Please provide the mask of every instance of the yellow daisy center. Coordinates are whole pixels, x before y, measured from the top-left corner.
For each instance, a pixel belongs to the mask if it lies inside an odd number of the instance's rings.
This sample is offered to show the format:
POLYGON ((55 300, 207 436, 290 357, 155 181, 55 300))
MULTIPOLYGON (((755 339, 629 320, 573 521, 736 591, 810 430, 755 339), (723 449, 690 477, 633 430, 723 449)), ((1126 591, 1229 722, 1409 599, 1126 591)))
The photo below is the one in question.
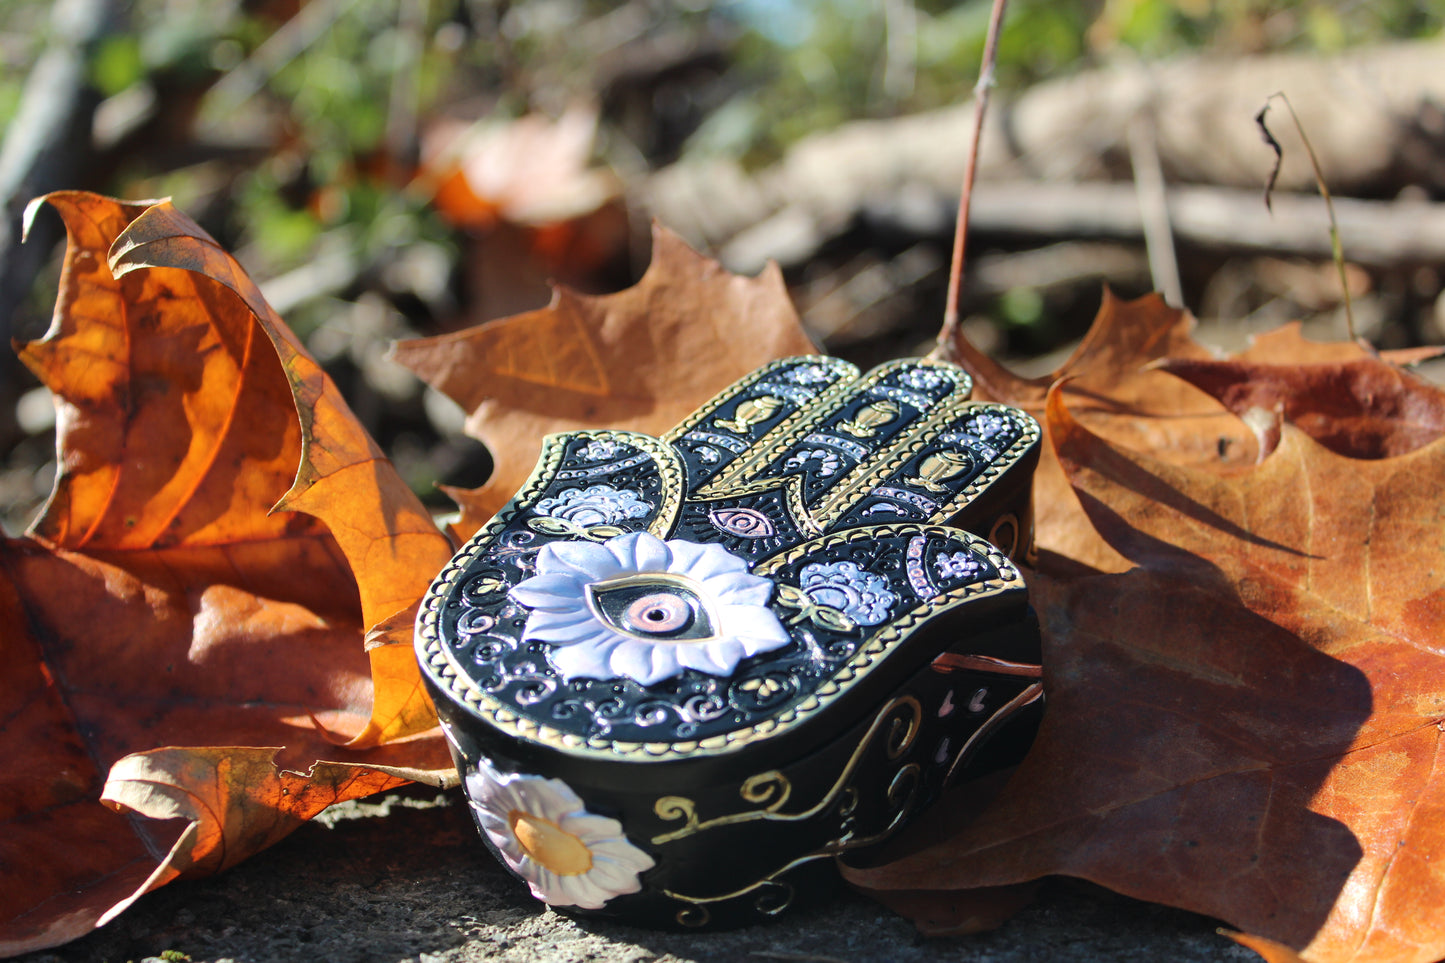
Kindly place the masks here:
POLYGON ((590 870, 593 862, 591 851, 577 836, 564 830, 554 822, 534 814, 513 809, 509 814, 508 820, 513 833, 527 856, 546 869, 560 876, 580 875, 590 870))

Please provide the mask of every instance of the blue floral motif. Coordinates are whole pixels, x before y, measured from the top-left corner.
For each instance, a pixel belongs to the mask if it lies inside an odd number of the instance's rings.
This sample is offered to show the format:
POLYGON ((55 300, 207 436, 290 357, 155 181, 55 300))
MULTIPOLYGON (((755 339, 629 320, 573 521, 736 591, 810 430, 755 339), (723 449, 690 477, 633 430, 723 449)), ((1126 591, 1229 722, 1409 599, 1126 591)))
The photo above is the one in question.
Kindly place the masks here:
POLYGON ((944 375, 937 371, 924 367, 911 369, 898 378, 900 385, 917 390, 926 390, 934 388, 941 384, 945 379, 944 375))
POLYGON ((652 510, 653 505, 631 490, 620 490, 607 484, 597 484, 584 488, 574 488, 561 491, 556 496, 543 499, 537 503, 535 511, 538 516, 560 519, 584 527, 615 524, 619 521, 644 517, 652 510))
POLYGON ((821 383, 829 380, 829 374, 823 366, 818 364, 807 364, 791 370, 786 376, 788 380, 805 385, 811 385, 821 383))
POLYGON ((579 455, 583 460, 595 462, 613 457, 624 448, 619 442, 603 439, 593 439, 579 451, 579 455))
POLYGON ((994 413, 980 413, 967 425, 971 431, 984 441, 989 441, 1009 429, 1009 422, 1003 417, 994 413))
POLYGON ((814 605, 835 609, 842 612, 859 625, 870 626, 880 624, 888 618, 890 608, 897 600, 897 596, 889 590, 887 580, 874 573, 864 571, 855 563, 848 560, 832 563, 815 563, 805 566, 800 573, 799 587, 814 605))

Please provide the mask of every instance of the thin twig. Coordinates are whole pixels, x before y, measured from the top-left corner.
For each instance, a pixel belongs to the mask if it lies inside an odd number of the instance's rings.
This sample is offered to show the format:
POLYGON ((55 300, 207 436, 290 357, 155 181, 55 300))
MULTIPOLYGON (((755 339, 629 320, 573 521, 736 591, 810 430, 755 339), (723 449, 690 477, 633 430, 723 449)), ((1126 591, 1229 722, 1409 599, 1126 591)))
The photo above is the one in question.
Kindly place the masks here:
POLYGON ((968 151, 955 228, 949 280, 943 324, 939 334, 937 346, 931 356, 952 361, 956 359, 955 341, 958 327, 958 300, 963 272, 969 213, 983 126, 991 90, 995 82, 995 66, 997 58, 997 45, 1007 0, 994 0, 978 81, 974 89, 974 122, 968 151))
POLYGON ((1165 182, 1155 140, 1156 132, 1152 117, 1141 112, 1130 123, 1128 129, 1129 154, 1135 182, 1149 264, 1155 288, 1161 292, 1167 304, 1175 308, 1183 308, 1182 286, 1174 244, 1165 182))
POLYGON ((1287 95, 1280 91, 1271 95, 1256 116, 1255 121, 1265 141, 1275 154, 1275 163, 1266 186, 1264 198, 1267 209, 1272 210, 1271 195, 1283 162, 1283 148, 1265 125, 1265 117, 1273 100, 1278 99, 1284 103, 1307 153, 1319 192, 1324 201, 1328 215, 1332 257, 1338 273, 1346 317, 1348 334, 1351 341, 1359 341, 1356 331, 1341 239, 1333 202, 1315 151, 1287 95))

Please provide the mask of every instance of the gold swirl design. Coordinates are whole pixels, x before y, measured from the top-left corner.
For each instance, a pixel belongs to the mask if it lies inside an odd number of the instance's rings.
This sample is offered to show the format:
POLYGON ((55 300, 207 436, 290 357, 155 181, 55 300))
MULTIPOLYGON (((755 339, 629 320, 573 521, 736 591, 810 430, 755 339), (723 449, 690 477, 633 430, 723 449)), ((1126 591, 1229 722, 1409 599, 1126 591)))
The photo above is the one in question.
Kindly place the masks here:
MULTIPOLYGON (((679 830, 651 839, 652 844, 665 843, 716 827, 758 820, 798 821, 815 816, 841 797, 840 816, 850 816, 859 799, 856 786, 847 785, 867 748, 883 729, 884 720, 890 721, 885 749, 890 760, 896 760, 912 746, 922 725, 923 710, 915 696, 902 696, 891 701, 876 716, 835 783, 818 803, 801 813, 780 813, 789 783, 781 773, 772 771, 755 775, 745 782, 739 794, 758 802, 766 800, 774 786, 781 785, 786 789, 767 809, 738 813, 699 823, 693 801, 677 796, 661 797, 654 806, 655 812, 664 819, 685 818, 688 823, 679 830), (901 706, 907 709, 906 717, 892 714, 901 706)), ((774 915, 786 909, 793 899, 793 886, 779 878, 804 864, 878 842, 892 835, 913 812, 915 796, 922 783, 922 768, 917 762, 900 766, 890 781, 884 797, 894 812, 887 826, 867 837, 855 837, 852 828, 812 852, 799 856, 755 881, 730 892, 709 896, 695 896, 664 889, 662 894, 687 904, 674 918, 684 926, 703 926, 712 918, 705 905, 737 899, 761 890, 753 906, 762 915, 774 915), (770 887, 785 887, 784 899, 778 903, 768 902, 770 887)))
POLYGON ((660 797, 654 804, 654 813, 665 821, 683 820, 684 826, 652 838, 652 844, 659 845, 685 838, 710 829, 760 820, 794 822, 811 819, 831 806, 844 792, 852 789, 849 783, 869 747, 888 723, 885 751, 889 760, 896 760, 911 747, 922 725, 923 711, 918 699, 910 694, 893 698, 876 715, 832 785, 817 803, 805 810, 789 813, 781 812, 792 792, 791 782, 781 771, 771 770, 753 775, 743 782, 738 793, 744 800, 762 808, 743 811, 700 821, 694 801, 686 797, 671 795, 660 797), (906 718, 894 714, 901 706, 907 709, 906 718))

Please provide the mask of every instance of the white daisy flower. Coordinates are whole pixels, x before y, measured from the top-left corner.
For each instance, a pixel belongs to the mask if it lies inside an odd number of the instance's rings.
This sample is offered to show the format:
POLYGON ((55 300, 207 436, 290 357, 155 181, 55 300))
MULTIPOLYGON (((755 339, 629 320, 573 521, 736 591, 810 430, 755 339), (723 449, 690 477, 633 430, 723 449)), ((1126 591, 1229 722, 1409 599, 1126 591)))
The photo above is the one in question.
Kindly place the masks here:
POLYGON ((628 841, 618 820, 589 813, 581 798, 561 780, 517 773, 498 773, 484 760, 466 779, 466 790, 479 825, 509 869, 527 882, 534 897, 553 905, 597 909, 616 896, 640 891, 639 875, 656 864, 651 856, 628 841))
POLYGON ((718 676, 729 676, 742 659, 789 644, 791 637, 768 606, 774 587, 768 579, 749 574, 747 561, 714 544, 703 545, 682 540, 663 541, 647 532, 619 535, 601 544, 580 541, 550 542, 537 553, 535 575, 511 589, 512 598, 532 610, 523 631, 523 641, 541 640, 556 646, 548 655, 563 678, 630 678, 646 686, 691 669, 718 676))

